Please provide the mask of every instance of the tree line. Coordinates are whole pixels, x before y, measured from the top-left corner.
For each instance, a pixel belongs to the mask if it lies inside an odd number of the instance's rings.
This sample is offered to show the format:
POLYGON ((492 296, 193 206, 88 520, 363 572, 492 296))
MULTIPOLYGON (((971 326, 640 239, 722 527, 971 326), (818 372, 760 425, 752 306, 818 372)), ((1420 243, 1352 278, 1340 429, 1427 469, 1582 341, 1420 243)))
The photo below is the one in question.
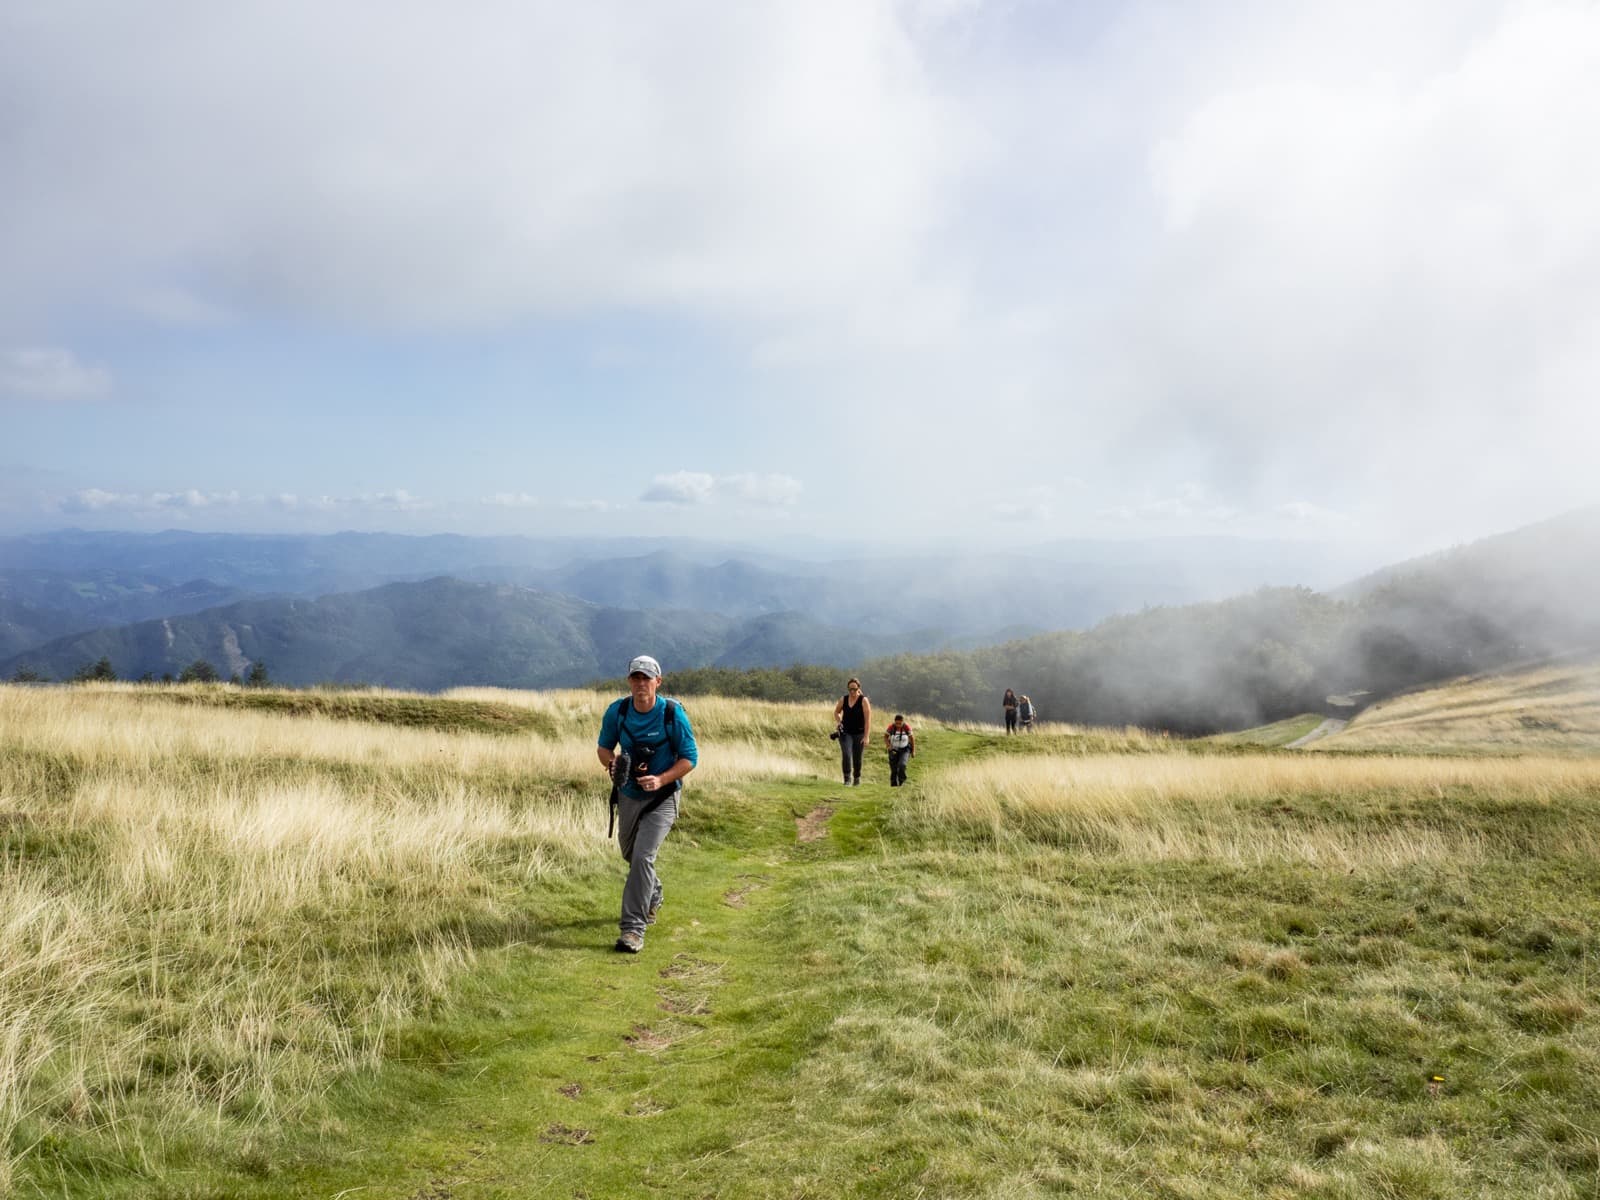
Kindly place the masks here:
MULTIPOLYGON (((677 694, 830 703, 842 694, 846 675, 858 675, 876 705, 950 719, 996 721, 1005 688, 1030 696, 1043 719, 1106 726, 1135 725, 1194 735, 1243 728, 1309 712, 1329 711, 1330 696, 1356 691, 1377 698, 1406 688, 1570 651, 1600 647, 1600 616, 1588 603, 1595 590, 1585 558, 1579 576, 1566 559, 1540 577, 1521 561, 1501 571, 1485 570, 1482 559, 1453 559, 1386 580, 1352 599, 1338 599, 1304 588, 1272 588, 1214 603, 1155 607, 1109 619, 1087 630, 1047 634, 968 651, 895 655, 865 661, 853 670, 806 664, 748 669, 705 667, 670 671, 668 685, 677 694)), ((163 675, 159 682, 217 682, 221 673, 199 658, 177 676, 163 675)), ((271 683, 265 664, 258 662, 228 682, 256 688, 271 683)), ((71 680, 116 679, 108 658, 76 671, 71 680)), ((19 682, 44 681, 25 667, 13 677, 19 682)), ((612 691, 614 680, 594 685, 612 691)))
POLYGON ((1214 603, 1155 607, 1109 619, 1088 630, 1047 634, 969 651, 897 655, 870 660, 849 671, 811 666, 739 671, 713 668, 672 672, 673 691, 793 701, 830 701, 842 694, 845 676, 858 675, 876 706, 915 711, 946 719, 999 721, 1001 696, 1006 687, 1030 696, 1044 719, 1105 726, 1135 725, 1195 735, 1249 727, 1309 712, 1335 712, 1329 697, 1358 691, 1374 698, 1435 681, 1600 645, 1600 621, 1577 596, 1539 595, 1479 578, 1469 582, 1434 572, 1394 578, 1351 600, 1338 600, 1306 588, 1264 588, 1252 594, 1214 603))
MULTIPOLYGON (((223 681, 220 672, 205 658, 197 658, 181 670, 177 676, 167 671, 158 677, 148 671, 130 682, 150 684, 157 683, 215 683, 223 681)), ((102 656, 98 661, 84 665, 63 680, 69 683, 119 681, 119 676, 108 656, 102 656)), ((225 681, 235 686, 256 687, 270 686, 272 681, 265 663, 257 661, 242 675, 236 671, 225 681)), ((31 667, 20 666, 10 680, 15 683, 52 683, 49 677, 31 667)))

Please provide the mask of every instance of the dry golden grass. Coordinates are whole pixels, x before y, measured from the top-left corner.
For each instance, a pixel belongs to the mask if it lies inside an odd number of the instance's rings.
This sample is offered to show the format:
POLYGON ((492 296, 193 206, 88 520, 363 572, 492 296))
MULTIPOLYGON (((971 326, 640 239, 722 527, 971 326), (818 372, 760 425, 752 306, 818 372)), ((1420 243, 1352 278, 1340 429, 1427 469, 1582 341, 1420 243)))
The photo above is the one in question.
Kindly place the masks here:
MULTIPOLYGON (((22 1121, 41 1129, 106 1128, 139 1104, 188 1130, 207 1126, 222 1140, 247 1127, 303 1114, 338 1074, 378 1063, 388 1032, 442 1001, 478 951, 463 930, 514 927, 504 901, 558 873, 604 868, 615 855, 605 835, 604 780, 593 746, 605 697, 592 692, 494 693, 493 700, 541 710, 559 735, 468 733, 219 706, 205 690, 111 687, 0 688, 0 1147, 10 1144, 22 1121)), ((815 767, 782 748, 805 749, 812 736, 789 713, 700 702, 693 713, 703 761, 693 783, 729 796, 753 779, 814 773, 815 767)), ((7 1189, 14 1163, 0 1152, 0 1194, 7 1189)))
MULTIPOLYGON (((1020 733, 1004 739, 1001 748, 1014 752, 1087 754, 1104 753, 1166 753, 1182 741, 1165 732, 1148 730, 1133 726, 1117 728, 1078 725, 1062 722, 1038 722, 1032 733, 1020 733)), ((1003 733, 1003 727, 993 723, 964 721, 947 724, 950 729, 991 737, 1003 733)), ((925 725, 928 718, 921 718, 925 725)))
POLYGON ((1600 663, 1587 661, 1548 666, 1509 674, 1469 677, 1376 704, 1358 715, 1345 730, 1313 744, 1319 750, 1462 751, 1504 753, 1590 753, 1600 750, 1600 663))
MULTIPOLYGON (((1172 754, 1139 756, 997 757, 957 765, 929 781, 926 808, 906 818, 972 830, 1066 842, 1088 854, 1136 861, 1211 860, 1242 864, 1295 861, 1359 870, 1434 860, 1462 861, 1519 845, 1526 834, 1519 823, 1417 820, 1417 806, 1464 800, 1492 806, 1571 804, 1600 810, 1600 761, 1565 758, 1429 758, 1172 754)), ((1595 854, 1600 848, 1593 825, 1563 829, 1549 853, 1595 854)))
MULTIPOLYGON (((494 774, 592 786, 599 771, 593 744, 605 700, 592 692, 504 693, 494 699, 538 708, 561 718, 561 736, 556 739, 440 731, 320 717, 154 704, 129 685, 66 689, 0 688, 0 720, 6 724, 5 744, 21 751, 69 755, 82 762, 130 770, 176 759, 289 760, 388 768, 425 768, 454 775, 494 774)), ((790 732, 781 713, 769 738, 751 724, 751 707, 699 702, 692 716, 697 739, 710 739, 718 749, 693 776, 697 784, 809 773, 812 768, 796 755, 805 751, 808 739, 790 732)))

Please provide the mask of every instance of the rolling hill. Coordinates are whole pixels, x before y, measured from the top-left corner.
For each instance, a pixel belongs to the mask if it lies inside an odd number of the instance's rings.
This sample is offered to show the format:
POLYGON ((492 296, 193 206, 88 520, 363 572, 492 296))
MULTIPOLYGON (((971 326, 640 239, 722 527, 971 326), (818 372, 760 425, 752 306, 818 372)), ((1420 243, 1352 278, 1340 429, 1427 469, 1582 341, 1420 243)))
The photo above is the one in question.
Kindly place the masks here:
POLYGON ((1436 686, 1407 692, 1367 707, 1342 730, 1312 744, 1319 750, 1381 751, 1395 753, 1439 752, 1462 753, 1571 753, 1591 755, 1600 750, 1600 657, 1585 655, 1492 674, 1461 677, 1436 686))
POLYGON ((670 668, 723 663, 746 666, 773 652, 812 662, 846 664, 906 643, 836 630, 794 613, 739 620, 708 612, 632 610, 599 606, 573 597, 512 586, 439 578, 311 599, 257 598, 198 613, 85 632, 56 640, 0 662, 0 678, 24 667, 61 679, 104 656, 122 678, 176 674, 196 659, 206 659, 226 677, 261 661, 280 683, 363 682, 426 690, 473 684, 519 687, 559 686, 614 675, 630 656, 647 647, 670 668))
MULTIPOLYGON (((1052 629, 1084 627, 1115 613, 1147 606, 1219 599, 1265 584, 1331 585, 1344 577, 1329 549, 1308 544, 1212 538, 1058 542, 1021 552, 837 550, 825 558, 778 554, 769 548, 678 539, 578 539, 351 533, 321 536, 64 531, 0 539, 0 572, 59 580, 71 589, 104 591, 110 578, 123 579, 129 596, 140 586, 168 587, 189 579, 226 592, 201 605, 105 613, 105 620, 61 626, 62 632, 195 610, 256 594, 316 596, 444 576, 566 594, 609 608, 702 610, 736 618, 799 612, 826 626, 900 638, 909 630, 925 631, 921 645, 980 644, 1052 629)), ((75 611, 79 601, 58 591, 57 598, 75 611)), ((30 603, 52 609, 55 601, 34 595, 30 603)), ((40 623, 19 622, 18 638, 40 623)))

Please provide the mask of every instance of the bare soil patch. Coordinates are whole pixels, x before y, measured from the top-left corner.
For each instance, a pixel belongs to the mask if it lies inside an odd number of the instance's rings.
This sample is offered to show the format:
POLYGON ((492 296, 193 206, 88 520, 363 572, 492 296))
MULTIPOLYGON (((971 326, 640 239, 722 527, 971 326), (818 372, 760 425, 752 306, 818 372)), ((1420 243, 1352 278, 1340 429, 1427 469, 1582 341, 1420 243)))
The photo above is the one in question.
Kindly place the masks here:
POLYGON ((835 811, 830 805, 819 806, 803 817, 796 817, 798 842, 808 843, 820 840, 827 835, 827 823, 835 811))
POLYGON ((711 1013, 710 998, 708 993, 675 992, 661 991, 659 1005, 662 1010, 677 1015, 703 1016, 711 1013))
POLYGON ((749 881, 742 885, 734 887, 724 894, 723 903, 730 907, 739 908, 744 906, 747 897, 751 892, 761 889, 765 884, 765 877, 754 875, 742 875, 737 878, 749 881))
POLYGON ((710 981, 721 974, 724 964, 701 959, 686 953, 678 953, 659 973, 662 978, 692 981, 710 981))
POLYGON ((561 1123, 553 1123, 541 1134, 539 1140, 548 1143, 571 1145, 592 1144, 595 1139, 591 1130, 571 1127, 561 1123))
POLYGON ((641 1054, 658 1054, 685 1038, 698 1034, 699 1030, 680 1021, 670 1021, 657 1029, 653 1029, 649 1026, 634 1026, 633 1034, 622 1034, 622 1040, 641 1054))

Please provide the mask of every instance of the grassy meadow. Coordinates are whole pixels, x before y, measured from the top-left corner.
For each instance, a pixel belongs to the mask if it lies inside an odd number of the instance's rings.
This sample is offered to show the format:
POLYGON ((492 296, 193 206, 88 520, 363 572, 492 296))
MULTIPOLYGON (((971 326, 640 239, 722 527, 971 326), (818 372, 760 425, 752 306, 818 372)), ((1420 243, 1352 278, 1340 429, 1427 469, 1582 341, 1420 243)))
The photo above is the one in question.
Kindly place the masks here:
MULTIPOLYGON (((513 939, 542 895, 559 880, 592 876, 611 864, 593 732, 599 700, 593 693, 555 693, 482 701, 360 694, 349 697, 107 685, 69 688, 0 688, 0 1081, 0 1189, 31 1179, 28 1162, 49 1160, 56 1174, 157 1171, 160 1163, 223 1156, 247 1165, 284 1126, 324 1119, 323 1096, 336 1078, 379 1067, 392 1032, 439 1010, 483 946, 513 939), (488 717, 518 736, 481 732, 488 717), (537 716, 542 737, 518 714, 537 716)), ((696 706, 720 751, 695 780, 702 794, 807 770, 779 744, 740 737, 737 714, 696 706)))
POLYGON ((1343 731, 1318 743, 1320 749, 1406 753, 1513 753, 1600 754, 1600 661, 1583 658, 1512 673, 1465 677, 1436 688, 1397 696, 1364 709, 1343 731))
POLYGON ((920 721, 910 788, 889 790, 882 748, 870 751, 861 789, 839 789, 829 708, 688 698, 703 756, 660 862, 669 901, 638 958, 610 954, 623 867, 608 843, 593 733, 606 697, 589 692, 249 693, 223 687, 0 687, 0 1125, 5 1191, 18 1195, 195 1197, 964 1196, 1579 1197, 1600 1191, 1600 939, 1600 756, 1516 739, 1494 753, 1516 690, 1581 711, 1583 683, 1500 679, 1501 700, 1435 692, 1453 734, 1427 742, 1429 697, 1409 696, 1410 751, 1320 753, 1045 724, 1035 736, 920 721))

